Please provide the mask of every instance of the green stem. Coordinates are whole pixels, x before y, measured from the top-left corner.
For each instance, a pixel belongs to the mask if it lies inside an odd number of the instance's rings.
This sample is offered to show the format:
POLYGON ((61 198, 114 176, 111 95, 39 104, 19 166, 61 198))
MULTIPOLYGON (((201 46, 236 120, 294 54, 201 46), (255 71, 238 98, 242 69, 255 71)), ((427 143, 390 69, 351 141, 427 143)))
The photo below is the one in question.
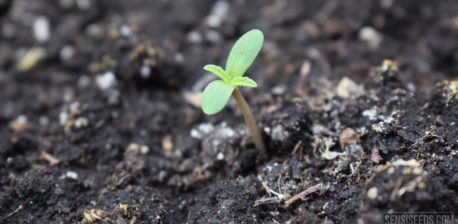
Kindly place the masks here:
POLYGON ((237 88, 235 88, 232 94, 241 109, 246 122, 253 137, 256 148, 260 151, 263 156, 266 156, 267 154, 266 148, 264 142, 262 138, 261 130, 258 127, 255 119, 251 110, 246 101, 237 88))

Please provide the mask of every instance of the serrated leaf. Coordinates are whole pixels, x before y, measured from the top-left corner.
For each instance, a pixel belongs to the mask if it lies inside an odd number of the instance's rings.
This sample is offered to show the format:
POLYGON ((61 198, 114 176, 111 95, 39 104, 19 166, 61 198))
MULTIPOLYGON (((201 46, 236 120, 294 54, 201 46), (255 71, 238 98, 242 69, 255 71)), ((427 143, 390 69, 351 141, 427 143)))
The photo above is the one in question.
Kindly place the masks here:
POLYGON ((216 80, 209 83, 205 89, 204 89, 201 102, 202 109, 205 114, 210 115, 215 114, 222 110, 228 101, 231 95, 235 88, 234 86, 227 84, 221 80, 216 80))
POLYGON ((216 65, 210 64, 204 66, 204 70, 206 70, 217 76, 223 80, 224 81, 229 83, 230 77, 226 71, 221 67, 216 65))
POLYGON ((231 50, 226 64, 226 70, 230 77, 237 77, 242 76, 248 68, 253 62, 260 50, 262 46, 264 37, 261 31, 257 29, 254 29, 241 36, 234 45, 231 50))
POLYGON ((236 77, 231 80, 231 84, 235 86, 242 86, 253 87, 257 87, 257 83, 253 80, 247 77, 236 77))

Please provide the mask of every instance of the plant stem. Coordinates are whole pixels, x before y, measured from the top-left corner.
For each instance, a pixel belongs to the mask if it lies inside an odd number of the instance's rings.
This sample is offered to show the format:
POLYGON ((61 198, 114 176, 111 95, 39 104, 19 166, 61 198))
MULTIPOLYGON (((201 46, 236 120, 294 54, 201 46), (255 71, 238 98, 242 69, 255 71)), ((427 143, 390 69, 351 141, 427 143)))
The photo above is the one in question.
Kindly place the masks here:
POLYGON ((260 151, 263 156, 267 156, 267 153, 266 148, 264 142, 262 138, 261 130, 258 127, 255 119, 251 110, 246 101, 237 88, 235 88, 232 94, 241 109, 246 122, 253 137, 256 148, 260 151))

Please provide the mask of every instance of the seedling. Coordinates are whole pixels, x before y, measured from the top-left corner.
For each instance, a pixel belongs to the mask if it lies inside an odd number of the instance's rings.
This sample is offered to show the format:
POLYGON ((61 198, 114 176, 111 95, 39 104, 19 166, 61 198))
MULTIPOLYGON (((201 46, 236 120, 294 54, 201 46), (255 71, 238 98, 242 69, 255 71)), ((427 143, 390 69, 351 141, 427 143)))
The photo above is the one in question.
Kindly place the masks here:
POLYGON ((252 112, 246 101, 237 87, 240 86, 257 87, 257 83, 248 77, 243 77, 244 73, 251 65, 261 49, 263 42, 263 35, 261 31, 256 29, 253 29, 242 36, 233 46, 229 54, 225 70, 219 66, 210 64, 203 67, 204 69, 214 74, 220 78, 220 80, 216 80, 209 83, 203 92, 201 105, 204 113, 208 115, 216 114, 222 110, 227 103, 231 95, 233 96, 241 109, 246 122, 253 137, 256 147, 264 156, 267 154, 260 130, 257 125, 252 112))

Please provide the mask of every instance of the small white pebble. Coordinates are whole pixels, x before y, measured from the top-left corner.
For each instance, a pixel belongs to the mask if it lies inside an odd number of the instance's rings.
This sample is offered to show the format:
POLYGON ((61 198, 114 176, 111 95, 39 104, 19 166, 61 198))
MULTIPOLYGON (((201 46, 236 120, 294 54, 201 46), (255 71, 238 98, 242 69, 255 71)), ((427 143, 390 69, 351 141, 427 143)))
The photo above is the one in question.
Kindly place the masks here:
POLYGON ((67 122, 68 118, 68 113, 65 111, 61 111, 59 114, 59 123, 61 126, 65 126, 67 122))
POLYGON ((78 85, 80 88, 84 88, 88 87, 91 83, 91 79, 86 75, 82 75, 78 80, 78 85))
POLYGON ((76 180, 78 179, 78 174, 76 172, 72 171, 71 172, 70 170, 66 172, 65 175, 66 178, 76 180))
POLYGON ((211 42, 216 42, 220 40, 220 35, 221 37, 220 33, 214 30, 210 30, 205 33, 206 39, 210 41, 211 42))
POLYGON ((16 122, 20 125, 25 125, 28 121, 27 116, 23 115, 20 115, 16 118, 16 122))
POLYGON ((79 118, 75 120, 74 125, 77 128, 86 127, 88 124, 89 123, 87 118, 83 117, 79 117, 79 118))
POLYGON ((64 46, 60 51, 59 54, 61 60, 64 61, 71 59, 74 55, 75 54, 75 50, 73 46, 69 45, 64 46))
POLYGON ((195 129, 192 129, 190 132, 190 136, 194 138, 199 139, 201 138, 201 135, 199 131, 195 129))
POLYGON ((382 40, 383 39, 381 34, 378 31, 371 27, 363 27, 359 32, 359 39, 360 39, 368 43, 369 47, 372 49, 377 49, 379 46, 382 40))
POLYGON ((214 130, 214 126, 212 124, 208 123, 202 123, 204 124, 200 124, 198 127, 199 131, 200 131, 205 134, 209 134, 214 130))
POLYGON ((235 132, 232 128, 228 127, 224 127, 224 128, 219 129, 216 134, 219 138, 229 139, 230 138, 234 137, 235 133, 235 132))
POLYGON ((104 91, 113 88, 116 84, 116 79, 114 73, 110 71, 105 72, 105 73, 97 75, 96 80, 96 82, 100 89, 104 91))
POLYGON ((219 0, 212 7, 210 15, 207 16, 206 21, 207 25, 214 28, 218 28, 219 27, 226 16, 229 10, 230 5, 229 4, 227 1, 219 0))
POLYGON ((151 73, 151 69, 150 66, 146 65, 142 65, 140 68, 140 73, 141 77, 145 79, 149 77, 151 73))
POLYGON ((131 34, 131 30, 129 26, 125 25, 120 28, 120 32, 121 36, 126 37, 130 36, 131 34))
POLYGON ((127 148, 128 151, 138 151, 140 149, 140 145, 136 143, 133 142, 129 144, 127 148))
POLYGON ((278 141, 285 141, 289 136, 289 134, 282 125, 277 125, 272 129, 272 133, 271 136, 273 140, 278 141))
POLYGON ((276 86, 272 89, 272 93, 276 95, 282 95, 286 92, 287 88, 287 86, 285 85, 278 85, 280 86, 276 86))
POLYGON ((180 63, 180 64, 184 63, 185 59, 182 53, 178 52, 174 54, 174 58, 175 62, 180 63))
POLYGON ((330 202, 326 202, 323 206, 323 210, 325 210, 327 207, 329 203, 330 202))
POLYGON ((45 42, 49 39, 50 35, 50 26, 49 21, 46 17, 42 16, 41 16, 37 18, 33 24, 33 29, 35 38, 39 41, 41 42, 45 42))
POLYGON ((393 174, 395 172, 395 168, 394 167, 390 167, 387 172, 390 174, 393 174))
POLYGON ((217 154, 217 160, 224 160, 224 153, 220 152, 217 154))
POLYGON ((359 85, 349 78, 347 77, 343 77, 337 86, 336 91, 337 95, 342 98, 345 99, 352 98, 356 98, 364 94, 364 88, 360 85, 359 85))
POLYGON ((368 117, 369 119, 369 120, 373 121, 377 119, 377 112, 376 108, 374 108, 367 110, 363 111, 362 115, 365 117, 368 117))
POLYGON ((208 26, 215 28, 218 28, 221 24, 221 19, 217 16, 213 14, 210 15, 206 18, 206 22, 208 26))
POLYGON ((373 187, 369 189, 367 193, 368 198, 372 199, 373 201, 378 195, 378 189, 375 187, 373 187))
POLYGON ((39 124, 42 126, 47 126, 49 123, 49 118, 46 116, 40 116, 39 120, 39 124))
POLYGON ((200 44, 202 41, 202 37, 200 33, 196 31, 192 31, 187 34, 187 40, 192 43, 195 44, 200 44))
POLYGON ((146 145, 142 145, 140 148, 141 155, 142 154, 147 154, 149 151, 149 147, 146 145))

